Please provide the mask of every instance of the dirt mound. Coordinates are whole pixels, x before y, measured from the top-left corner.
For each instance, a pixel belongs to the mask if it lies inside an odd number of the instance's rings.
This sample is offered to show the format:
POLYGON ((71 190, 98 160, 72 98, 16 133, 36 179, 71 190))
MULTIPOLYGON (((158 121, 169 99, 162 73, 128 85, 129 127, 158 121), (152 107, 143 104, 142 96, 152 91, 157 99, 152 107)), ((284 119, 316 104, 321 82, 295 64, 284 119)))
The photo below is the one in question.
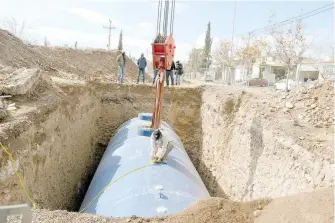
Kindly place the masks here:
POLYGON ((8 32, 0 29, 0 65, 9 66, 16 68, 20 68, 24 67, 29 68, 35 68, 40 67, 45 70, 49 70, 52 62, 42 55, 31 48, 31 46, 27 45, 19 39, 8 32))
MULTIPOLYGON (((117 79, 117 68, 116 57, 121 52, 115 51, 114 52, 101 50, 76 50, 69 48, 56 48, 37 46, 27 45, 19 39, 8 32, 0 29, 0 68, 8 66, 16 68, 39 68, 45 71, 51 71, 55 74, 66 73, 77 74, 81 79, 116 81, 117 79)), ((125 71, 125 82, 134 82, 137 77, 137 66, 131 59, 127 57, 127 63, 125 71)))
MULTIPOLYGON (((120 218, 106 217, 88 214, 82 214, 63 211, 33 210, 33 223, 60 223, 64 222, 73 223, 99 222, 118 223, 145 223, 143 222, 154 223, 216 223, 228 222, 235 223, 249 223, 253 222, 260 223, 266 223, 271 222, 275 223, 298 222, 308 222, 312 223, 316 222, 329 223, 334 221, 333 200, 333 188, 328 188, 309 193, 302 193, 291 196, 278 198, 273 200, 257 200, 245 203, 235 202, 220 198, 211 198, 204 200, 198 201, 194 203, 179 214, 164 217, 144 218, 134 216, 126 218, 120 218)), ((14 220, 10 220, 9 223, 14 223, 14 220)))
POLYGON ((253 222, 253 212, 252 208, 248 205, 243 204, 238 202, 234 202, 220 198, 210 198, 210 199, 198 201, 193 204, 187 208, 179 214, 174 216, 170 216, 161 222, 168 223, 188 222, 199 223, 214 223, 223 222, 246 223, 253 222))
MULTIPOLYGON (((57 66, 57 69, 62 70, 66 72, 75 73, 79 75, 90 79, 97 80, 108 80, 117 81, 117 66, 116 57, 122 52, 118 51, 92 50, 77 50, 69 48, 61 48, 34 46, 34 49, 38 52, 49 58, 58 62, 59 66, 57 66)), ((137 66, 131 59, 127 58, 127 62, 125 70, 125 75, 126 81, 130 82, 134 82, 137 77, 137 66)))
POLYGON ((334 100, 333 102, 334 94, 334 86, 332 81, 317 81, 309 87, 305 87, 301 88, 296 91, 289 93, 287 98, 291 100, 294 106, 302 108, 298 116, 299 119, 312 124, 316 128, 326 127, 330 127, 334 122, 333 116, 333 112, 334 100))
POLYGON ((265 223, 269 222, 274 223, 301 222, 308 223, 312 223, 316 222, 321 223, 330 223, 334 222, 334 188, 328 188, 309 193, 302 193, 291 196, 284 197, 280 198, 274 200, 261 211, 260 215, 256 219, 255 223, 265 223))

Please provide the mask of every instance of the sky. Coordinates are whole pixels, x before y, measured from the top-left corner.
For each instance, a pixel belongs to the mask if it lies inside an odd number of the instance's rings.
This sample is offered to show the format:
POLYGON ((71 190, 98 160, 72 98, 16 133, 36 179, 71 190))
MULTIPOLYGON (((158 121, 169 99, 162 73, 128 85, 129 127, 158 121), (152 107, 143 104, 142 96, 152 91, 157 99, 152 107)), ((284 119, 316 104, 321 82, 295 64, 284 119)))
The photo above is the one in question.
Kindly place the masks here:
MULTIPOLYGON (((128 55, 139 57, 141 53, 151 55, 151 43, 156 34, 157 14, 158 1, 139 0, 33 0, 0 0, 0 28, 9 28, 6 22, 14 18, 20 24, 25 23, 23 38, 40 44, 44 43, 45 35, 52 46, 62 46, 67 45, 73 47, 77 40, 80 48, 107 48, 108 38, 108 30, 102 27, 109 25, 109 17, 115 27, 111 32, 111 48, 117 48, 120 31, 123 30, 123 41, 124 49, 128 55)), ((220 39, 231 39, 234 13, 234 1, 176 1, 174 31, 174 37, 176 44, 176 52, 175 59, 186 60, 192 47, 203 47, 208 22, 211 22, 211 33, 214 40, 213 48, 215 48, 220 39)), ((250 31, 267 25, 270 17, 275 12, 277 22, 296 16, 300 13, 307 12, 331 3, 323 1, 236 1, 236 8, 234 32, 235 36, 234 43, 247 38, 250 31)), ((330 47, 334 42, 334 10, 325 12, 303 20, 304 31, 313 41, 314 48, 323 48, 326 55, 330 53, 330 47)), ((266 35, 261 32, 254 35, 266 35)))

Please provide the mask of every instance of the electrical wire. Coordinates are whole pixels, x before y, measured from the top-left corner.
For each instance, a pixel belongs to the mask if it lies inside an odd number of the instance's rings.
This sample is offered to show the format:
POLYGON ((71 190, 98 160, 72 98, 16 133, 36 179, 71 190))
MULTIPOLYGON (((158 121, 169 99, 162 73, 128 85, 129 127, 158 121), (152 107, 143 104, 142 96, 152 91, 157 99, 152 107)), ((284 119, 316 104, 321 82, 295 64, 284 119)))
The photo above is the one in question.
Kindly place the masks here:
POLYGON ((269 25, 262 28, 256 29, 249 32, 251 34, 264 30, 265 30, 274 26, 275 25, 282 26, 289 24, 293 22, 308 18, 321 13, 325 12, 334 8, 334 3, 331 3, 319 8, 299 15, 282 21, 274 24, 274 25, 269 25), (330 6, 332 7, 328 8, 326 8, 330 6), (320 10, 323 9, 325 10, 320 10), (325 8, 327 9, 324 9, 325 8), (314 12, 316 13, 313 13, 314 12))

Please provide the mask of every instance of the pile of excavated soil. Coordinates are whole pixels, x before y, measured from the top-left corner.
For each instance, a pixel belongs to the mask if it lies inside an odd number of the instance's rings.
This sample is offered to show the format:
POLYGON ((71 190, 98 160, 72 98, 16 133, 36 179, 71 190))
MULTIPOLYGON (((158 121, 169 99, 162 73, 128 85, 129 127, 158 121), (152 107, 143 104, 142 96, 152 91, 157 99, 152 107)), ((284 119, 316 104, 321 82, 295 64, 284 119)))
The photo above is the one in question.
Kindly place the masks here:
POLYGON ((284 130, 290 137, 295 139, 297 144, 301 145, 308 150, 313 152, 314 154, 327 160, 333 164, 334 162, 333 156, 334 144, 334 118, 333 114, 334 102, 334 81, 321 81, 316 81, 309 86, 302 86, 287 94, 282 92, 281 96, 277 94, 273 96, 279 98, 270 102, 270 115, 277 118, 273 121, 276 123, 277 128, 284 130))
POLYGON ((19 39, 10 33, 4 30, 0 30, 0 68, 7 66, 18 68, 26 67, 27 68, 35 68, 40 67, 45 70, 50 70, 50 66, 56 65, 54 61, 52 61, 39 53, 39 52, 33 50, 31 46, 27 45, 19 39))
MULTIPOLYGON (((331 223, 334 221, 333 204, 333 188, 329 188, 310 193, 301 193, 296 195, 270 200, 258 200, 246 203, 234 202, 220 198, 212 198, 195 202, 179 214, 162 217, 144 218, 133 216, 125 218, 119 218, 105 217, 88 214, 84 214, 62 211, 33 210, 33 223, 61 223, 65 222, 72 223, 91 223, 95 222, 118 223, 210 223, 250 223, 254 222, 259 223, 285 223, 289 222, 320 223, 331 223)), ((14 221, 9 221, 9 223, 14 223, 14 221)))
MULTIPOLYGON (((93 50, 76 50, 69 48, 60 48, 36 46, 27 45, 19 39, 8 32, 0 29, 0 70, 4 67, 24 68, 39 68, 44 71, 51 71, 53 75, 64 76, 64 73, 70 76, 76 75, 79 79, 99 80, 112 81, 117 81, 117 67, 116 56, 121 52, 115 51, 93 50)), ((127 62, 125 70, 125 82, 134 82, 137 77, 137 66, 131 59, 127 57, 127 62)))
POLYGON ((286 98, 291 101, 292 105, 299 108, 298 120, 305 122, 311 123, 314 127, 319 128, 326 127, 324 128, 331 127, 334 123, 333 113, 334 101, 334 81, 316 81, 308 88, 303 87, 295 91, 289 93, 286 98))
MULTIPOLYGON (((78 74, 80 76, 84 76, 90 80, 117 81, 117 66, 116 57, 122 52, 118 51, 94 50, 77 50, 70 48, 62 48, 48 47, 34 46, 33 49, 50 59, 57 61, 60 64, 63 71, 74 73, 78 74), (70 70, 69 71, 68 67, 75 68, 70 70)), ((131 59, 127 57, 126 62, 125 75, 126 81, 135 82, 137 77, 137 67, 131 59)))

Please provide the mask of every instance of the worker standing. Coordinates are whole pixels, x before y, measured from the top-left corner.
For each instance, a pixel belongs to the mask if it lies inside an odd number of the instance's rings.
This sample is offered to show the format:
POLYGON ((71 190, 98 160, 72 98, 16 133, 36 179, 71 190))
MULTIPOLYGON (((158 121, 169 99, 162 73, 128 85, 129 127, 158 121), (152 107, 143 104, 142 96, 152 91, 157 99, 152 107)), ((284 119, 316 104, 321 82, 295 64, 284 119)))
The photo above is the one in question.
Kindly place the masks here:
POLYGON ((175 71, 176 75, 176 85, 180 85, 180 80, 181 76, 183 73, 183 65, 179 62, 181 61, 177 61, 176 64, 176 73, 175 71))
POLYGON ((121 54, 117 57, 118 71, 118 81, 119 83, 123 83, 124 75, 124 70, 126 62, 125 53, 126 52, 122 52, 122 54, 121 54))
POLYGON ((175 64, 173 60, 172 59, 172 63, 170 69, 166 69, 166 85, 169 86, 169 78, 171 78, 171 84, 173 87, 174 83, 173 73, 175 70, 175 64))
POLYGON ((137 83, 138 85, 139 81, 141 73, 142 73, 142 79, 144 84, 145 80, 145 69, 147 65, 147 63, 146 58, 145 58, 143 53, 142 53, 140 58, 139 58, 137 62, 138 68, 138 74, 137 83))

